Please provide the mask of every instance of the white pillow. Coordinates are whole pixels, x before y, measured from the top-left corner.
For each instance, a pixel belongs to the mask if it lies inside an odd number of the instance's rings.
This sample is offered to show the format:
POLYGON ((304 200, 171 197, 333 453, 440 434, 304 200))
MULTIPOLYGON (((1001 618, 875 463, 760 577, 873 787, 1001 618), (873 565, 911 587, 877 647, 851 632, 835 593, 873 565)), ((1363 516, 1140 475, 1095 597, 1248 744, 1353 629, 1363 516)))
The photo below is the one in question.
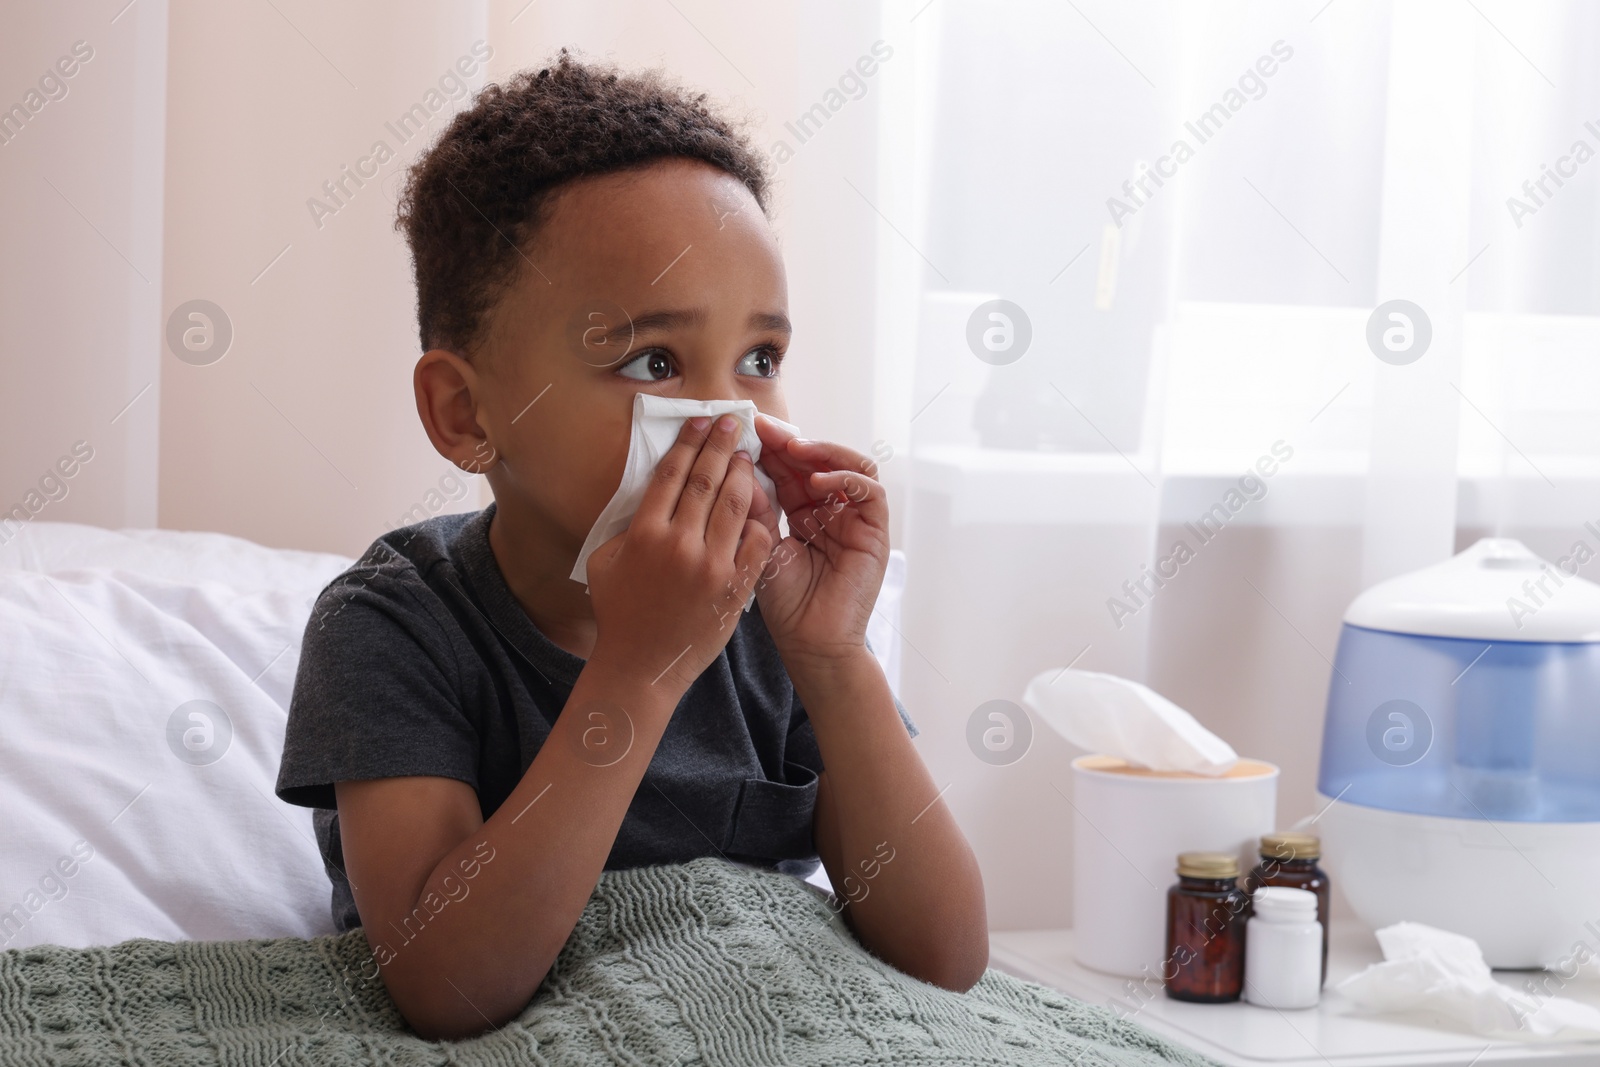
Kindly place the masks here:
POLYGON ((254 591, 309 587, 313 597, 326 582, 353 563, 352 559, 334 554, 270 548, 241 538, 216 533, 142 529, 112 530, 72 523, 35 522, 19 527, 14 538, 4 536, 11 527, 0 522, 0 570, 18 569, 49 573, 72 569, 112 569, 188 582, 211 581, 237 589, 254 591))
POLYGON ((223 535, 104 531, 70 524, 32 523, 0 554, 0 808, 8 823, 0 839, 0 947, 107 944, 133 937, 198 940, 331 933, 330 890, 314 840, 309 810, 283 804, 273 796, 288 702, 311 597, 351 561, 333 555, 279 552, 223 535), (180 708, 197 699, 212 703, 184 709, 169 740, 169 725, 180 708))

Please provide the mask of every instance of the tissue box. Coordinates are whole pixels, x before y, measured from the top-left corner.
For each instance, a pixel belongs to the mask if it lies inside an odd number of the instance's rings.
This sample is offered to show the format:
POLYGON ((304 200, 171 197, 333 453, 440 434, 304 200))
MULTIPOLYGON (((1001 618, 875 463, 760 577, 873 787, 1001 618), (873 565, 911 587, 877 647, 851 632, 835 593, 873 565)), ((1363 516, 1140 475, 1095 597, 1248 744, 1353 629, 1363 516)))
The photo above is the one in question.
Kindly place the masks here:
POLYGON ((1147 770, 1110 756, 1090 755, 1073 760, 1074 816, 1073 873, 1074 898, 1073 939, 1077 962, 1096 970, 1129 977, 1161 976, 1165 958, 1166 890, 1175 882, 1176 854, 1194 849, 1238 854, 1243 871, 1253 866, 1259 836, 1275 829, 1278 767, 1263 761, 1241 759, 1222 776, 1147 770))

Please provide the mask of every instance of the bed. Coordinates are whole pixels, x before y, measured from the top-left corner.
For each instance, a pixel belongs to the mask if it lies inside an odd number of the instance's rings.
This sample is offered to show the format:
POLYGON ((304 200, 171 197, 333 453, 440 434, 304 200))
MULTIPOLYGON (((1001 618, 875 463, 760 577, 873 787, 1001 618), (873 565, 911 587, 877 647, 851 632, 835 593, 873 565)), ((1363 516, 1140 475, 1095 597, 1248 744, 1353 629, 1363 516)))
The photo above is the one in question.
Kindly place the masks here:
MULTIPOLYGON (((606 874, 550 977, 519 1019, 478 1039, 453 1045, 425 1042, 409 1033, 384 992, 360 931, 335 936, 309 811, 280 803, 272 793, 301 633, 318 590, 352 561, 339 555, 273 549, 216 533, 108 529, 33 521, 0 545, 0 860, 0 1064, 137 1063, 662 1063, 1204 1063, 1204 1059, 1091 1007, 991 970, 970 994, 954 995, 900 975, 859 948, 820 885, 719 860, 606 874)), ((898 689, 896 620, 905 564, 897 554, 869 638, 898 689)))

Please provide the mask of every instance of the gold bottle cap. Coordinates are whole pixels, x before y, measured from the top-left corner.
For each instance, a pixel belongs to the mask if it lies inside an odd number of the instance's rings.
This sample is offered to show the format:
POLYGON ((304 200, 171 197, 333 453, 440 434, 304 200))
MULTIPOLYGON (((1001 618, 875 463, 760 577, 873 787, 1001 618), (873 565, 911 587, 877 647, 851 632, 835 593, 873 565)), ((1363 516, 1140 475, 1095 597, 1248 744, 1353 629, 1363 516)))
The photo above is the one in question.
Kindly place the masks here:
POLYGON ((1260 837, 1260 853, 1261 857, 1282 860, 1303 860, 1319 858, 1321 853, 1320 840, 1316 835, 1299 832, 1277 832, 1260 837))
POLYGON ((1221 879, 1236 878, 1239 874, 1239 864, 1236 856, 1227 853, 1204 851, 1182 852, 1177 859, 1177 873, 1181 876, 1206 879, 1221 879))

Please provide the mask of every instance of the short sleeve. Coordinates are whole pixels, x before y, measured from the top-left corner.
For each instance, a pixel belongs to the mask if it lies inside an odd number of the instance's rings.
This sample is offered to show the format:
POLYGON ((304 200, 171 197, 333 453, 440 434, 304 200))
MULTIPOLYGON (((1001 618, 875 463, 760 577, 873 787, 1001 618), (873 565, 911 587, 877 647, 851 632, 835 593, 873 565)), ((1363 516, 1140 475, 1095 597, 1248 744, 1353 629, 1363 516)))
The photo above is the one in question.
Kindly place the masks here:
POLYGON ((334 782, 417 775, 450 777, 478 788, 478 731, 463 710, 455 654, 444 626, 426 601, 432 595, 408 561, 356 567, 338 578, 320 594, 306 628, 290 706, 276 792, 284 802, 310 807, 334 808, 334 782))

